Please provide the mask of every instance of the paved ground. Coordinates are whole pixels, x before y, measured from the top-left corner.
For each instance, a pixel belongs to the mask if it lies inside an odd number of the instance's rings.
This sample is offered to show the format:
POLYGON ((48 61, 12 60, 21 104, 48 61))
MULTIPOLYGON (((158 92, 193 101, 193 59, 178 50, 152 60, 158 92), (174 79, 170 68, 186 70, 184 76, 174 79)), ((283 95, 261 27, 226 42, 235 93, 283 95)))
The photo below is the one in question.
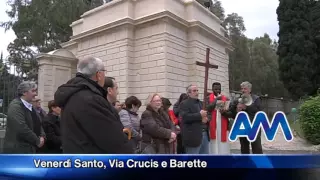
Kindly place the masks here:
MULTIPOLYGON (((261 136, 261 139, 264 152, 268 152, 272 154, 278 153, 281 154, 288 154, 292 153, 297 154, 306 153, 310 154, 311 152, 316 153, 320 151, 319 145, 317 146, 312 145, 308 143, 303 139, 297 136, 295 136, 293 140, 290 142, 285 141, 285 140, 281 131, 279 132, 278 132, 274 141, 272 142, 268 142, 265 137, 263 133, 261 136)), ((239 150, 240 148, 240 142, 238 141, 236 142, 232 142, 231 145, 231 149, 239 150)))
MULTIPOLYGON (((264 154, 320 154, 320 150, 319 146, 320 145, 316 146, 311 145, 308 143, 303 139, 297 136, 293 137, 295 138, 290 142, 286 142, 283 137, 283 135, 280 131, 276 136, 276 138, 274 142, 268 142, 263 134, 261 138, 263 147, 264 154)), ((293 179, 297 179, 320 180, 320 168, 318 169, 304 169, 294 170, 292 175, 293 179)), ((231 143, 231 153, 234 154, 240 154, 240 142, 235 142, 231 143)))
MULTIPOLYGON (((263 154, 318 154, 316 155, 320 154, 320 152, 318 151, 311 151, 295 150, 264 150, 263 154)), ((241 153, 239 149, 232 149, 231 152, 233 154, 241 154, 241 153)))

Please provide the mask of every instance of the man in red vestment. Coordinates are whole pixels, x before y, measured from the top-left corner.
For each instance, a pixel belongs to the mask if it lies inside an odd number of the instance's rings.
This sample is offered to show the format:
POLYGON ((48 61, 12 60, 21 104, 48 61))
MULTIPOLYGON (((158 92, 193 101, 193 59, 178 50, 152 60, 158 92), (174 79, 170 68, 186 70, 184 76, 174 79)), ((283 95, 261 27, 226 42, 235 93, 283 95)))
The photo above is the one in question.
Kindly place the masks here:
POLYGON ((228 139, 228 127, 229 121, 227 117, 223 116, 220 111, 216 109, 217 102, 220 101, 225 102, 230 100, 226 97, 227 96, 221 95, 221 84, 217 82, 216 82, 212 84, 212 89, 213 93, 212 93, 208 96, 207 105, 208 117, 209 123, 210 145, 210 154, 230 154, 230 151, 228 139))

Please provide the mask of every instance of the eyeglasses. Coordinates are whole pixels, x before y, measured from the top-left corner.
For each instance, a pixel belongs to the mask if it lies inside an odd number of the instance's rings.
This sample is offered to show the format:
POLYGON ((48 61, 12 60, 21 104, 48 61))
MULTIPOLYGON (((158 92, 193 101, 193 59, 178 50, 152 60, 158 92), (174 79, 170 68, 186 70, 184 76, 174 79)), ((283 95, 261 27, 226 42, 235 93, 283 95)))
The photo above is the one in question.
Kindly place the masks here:
POLYGON ((192 90, 192 92, 198 92, 198 90, 192 90))

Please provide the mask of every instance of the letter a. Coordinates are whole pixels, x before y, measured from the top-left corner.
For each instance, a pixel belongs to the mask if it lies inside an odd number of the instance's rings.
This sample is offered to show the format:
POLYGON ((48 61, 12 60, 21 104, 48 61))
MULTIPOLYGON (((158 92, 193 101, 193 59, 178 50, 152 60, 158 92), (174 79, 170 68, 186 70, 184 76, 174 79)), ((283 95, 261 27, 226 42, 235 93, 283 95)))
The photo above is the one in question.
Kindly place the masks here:
POLYGON ((250 134, 251 130, 251 126, 249 117, 247 113, 245 112, 239 112, 236 117, 234 122, 230 131, 229 140, 229 141, 234 142, 240 137, 244 137, 248 138, 250 134), (242 128, 241 126, 242 124, 242 128))

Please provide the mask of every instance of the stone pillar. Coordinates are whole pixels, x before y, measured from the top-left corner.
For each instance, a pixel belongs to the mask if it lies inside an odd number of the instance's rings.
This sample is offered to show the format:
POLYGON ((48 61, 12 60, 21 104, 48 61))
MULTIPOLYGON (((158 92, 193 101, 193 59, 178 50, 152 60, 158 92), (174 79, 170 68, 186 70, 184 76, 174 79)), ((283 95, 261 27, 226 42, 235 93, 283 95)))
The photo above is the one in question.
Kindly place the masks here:
POLYGON ((65 83, 73 77, 72 75, 76 69, 77 58, 70 51, 63 49, 58 49, 45 54, 38 54, 37 58, 39 66, 38 79, 38 96, 41 100, 41 107, 48 111, 47 107, 48 101, 53 100, 55 92, 59 86, 65 83))

